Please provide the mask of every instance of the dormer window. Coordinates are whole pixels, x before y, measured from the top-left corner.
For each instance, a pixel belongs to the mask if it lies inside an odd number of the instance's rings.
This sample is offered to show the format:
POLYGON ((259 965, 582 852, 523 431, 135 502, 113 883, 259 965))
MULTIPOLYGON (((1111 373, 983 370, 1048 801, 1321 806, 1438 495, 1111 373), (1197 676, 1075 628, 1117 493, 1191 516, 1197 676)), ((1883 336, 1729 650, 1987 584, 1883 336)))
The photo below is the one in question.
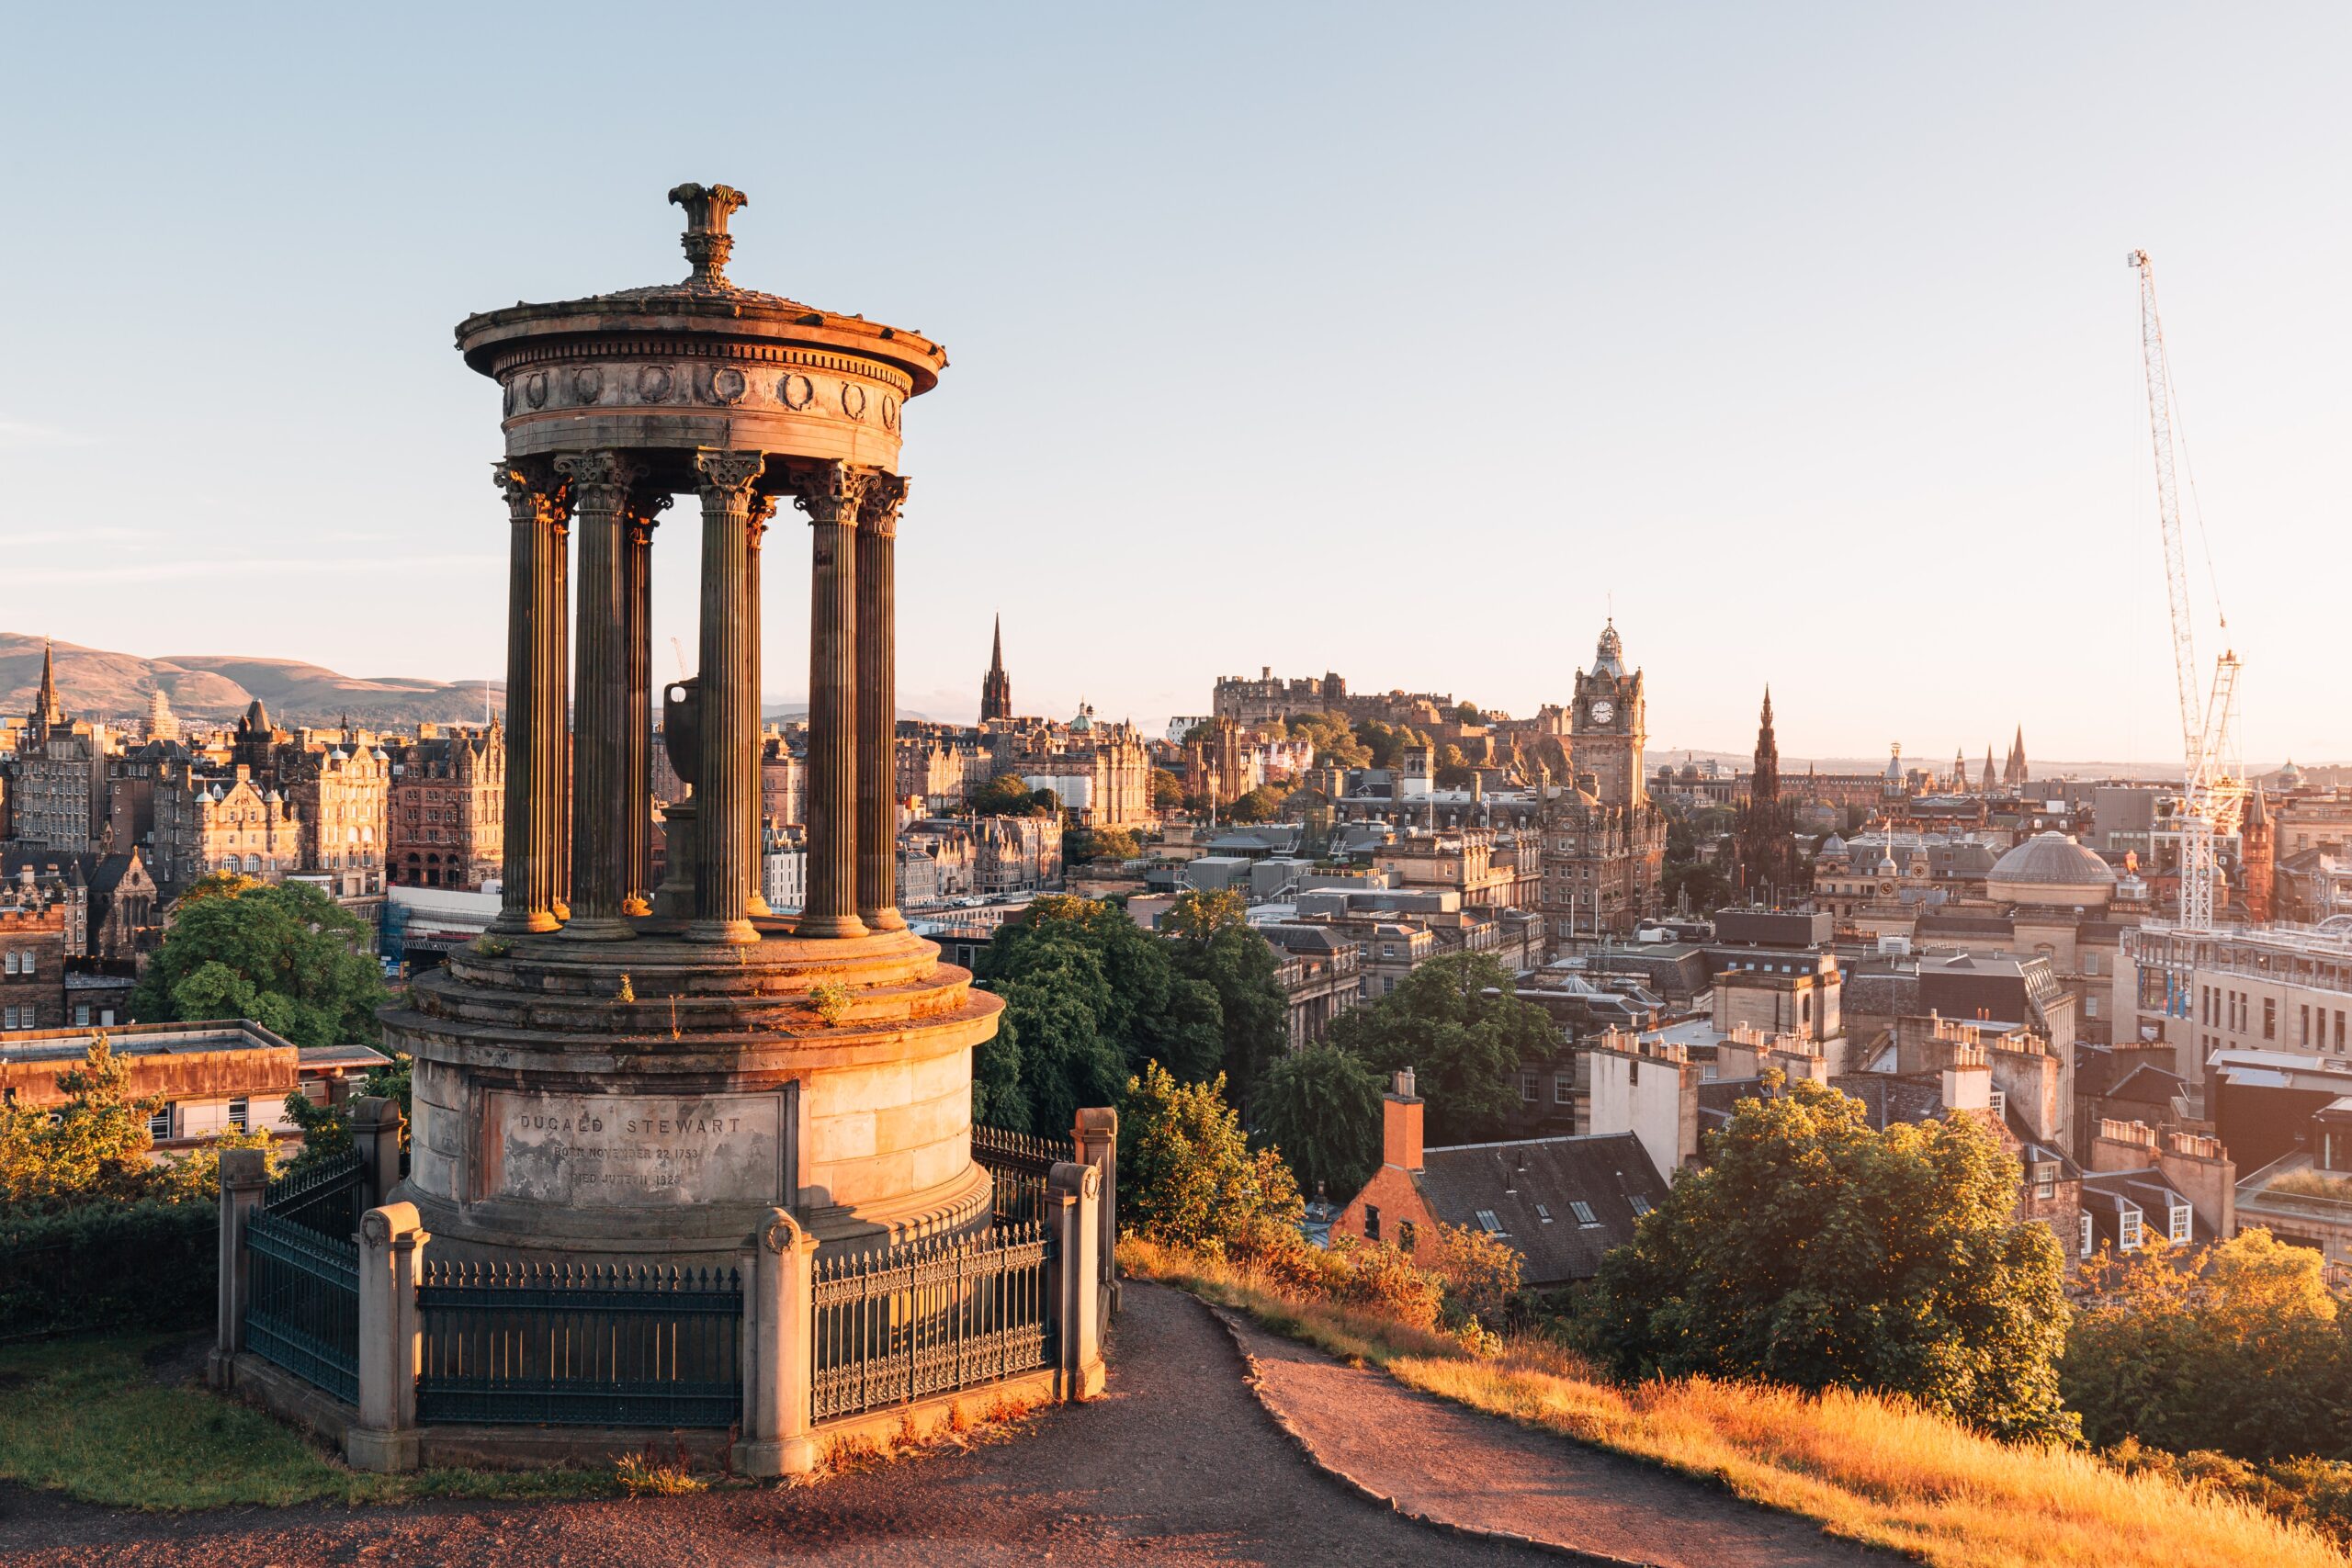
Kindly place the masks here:
POLYGON ((2167 1238, 2175 1245, 2185 1244, 2191 1240, 2193 1211, 2188 1204, 2176 1202, 2169 1207, 2167 1238))
POLYGON ((2143 1245, 2143 1212, 2135 1207, 2126 1207, 2121 1213, 2119 1228, 2120 1248, 2124 1250, 2138 1250, 2143 1245))

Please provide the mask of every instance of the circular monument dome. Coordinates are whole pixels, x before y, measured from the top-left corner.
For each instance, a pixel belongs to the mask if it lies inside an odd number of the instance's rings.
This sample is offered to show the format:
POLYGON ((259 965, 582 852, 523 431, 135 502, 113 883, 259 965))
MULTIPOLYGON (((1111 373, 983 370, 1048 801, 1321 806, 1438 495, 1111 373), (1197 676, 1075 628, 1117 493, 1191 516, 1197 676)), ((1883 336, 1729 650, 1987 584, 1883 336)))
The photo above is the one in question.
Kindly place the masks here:
POLYGON ((2077 843, 2071 836, 2053 830, 2043 832, 2014 847, 1995 863, 1987 876, 1987 895, 1996 900, 2041 906, 2084 905, 2106 906, 2118 882, 2114 873, 2098 855, 2077 843))

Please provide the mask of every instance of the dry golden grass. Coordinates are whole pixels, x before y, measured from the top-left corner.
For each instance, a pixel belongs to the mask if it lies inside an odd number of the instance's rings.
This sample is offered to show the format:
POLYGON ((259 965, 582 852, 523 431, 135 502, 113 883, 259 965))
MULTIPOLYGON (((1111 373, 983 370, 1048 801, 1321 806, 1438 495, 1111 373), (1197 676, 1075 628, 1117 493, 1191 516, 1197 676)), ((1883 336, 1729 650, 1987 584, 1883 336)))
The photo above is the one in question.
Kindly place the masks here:
POLYGON ((1477 1359, 1449 1341, 1279 1292, 1249 1269, 1126 1238, 1118 1250, 1127 1270, 1247 1311, 1274 1331, 1385 1369, 1408 1387, 1724 1484, 1744 1498, 1815 1519, 1832 1533, 1906 1551, 1939 1568, 2341 1568, 2347 1560, 2315 1534, 2282 1522, 2247 1504, 2151 1476, 2130 1476, 2087 1452, 2004 1445, 1899 1402, 1840 1392, 1815 1397, 1781 1388, 1692 1380, 1626 1387, 1600 1380, 1549 1342, 1515 1338, 1497 1359, 1477 1359))

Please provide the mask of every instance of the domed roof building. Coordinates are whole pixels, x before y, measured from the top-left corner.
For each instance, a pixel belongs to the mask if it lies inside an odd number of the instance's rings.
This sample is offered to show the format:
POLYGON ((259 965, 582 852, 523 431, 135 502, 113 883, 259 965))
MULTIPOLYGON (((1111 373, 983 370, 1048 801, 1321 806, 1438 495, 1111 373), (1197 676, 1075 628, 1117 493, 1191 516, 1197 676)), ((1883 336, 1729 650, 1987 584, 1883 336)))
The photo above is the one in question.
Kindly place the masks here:
POLYGON ((1986 895, 1995 900, 2036 907, 2106 907, 2115 893, 2116 874, 2098 855, 2077 843, 2071 836, 2052 830, 2021 841, 1995 863, 1987 877, 1986 895))

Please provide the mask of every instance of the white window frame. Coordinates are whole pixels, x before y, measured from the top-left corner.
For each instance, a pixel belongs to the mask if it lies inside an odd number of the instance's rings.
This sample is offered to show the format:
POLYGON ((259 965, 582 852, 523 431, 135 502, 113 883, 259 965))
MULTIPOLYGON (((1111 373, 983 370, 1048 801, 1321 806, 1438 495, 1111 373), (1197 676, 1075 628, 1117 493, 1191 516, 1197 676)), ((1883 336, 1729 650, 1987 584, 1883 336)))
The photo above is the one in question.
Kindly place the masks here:
POLYGON ((152 1141, 158 1143, 168 1141, 174 1135, 175 1106, 167 1102, 148 1118, 148 1129, 152 1141))
POLYGON ((249 1098, 240 1097, 229 1101, 226 1112, 229 1125, 240 1132, 250 1131, 250 1110, 249 1098))
POLYGON ((2092 1255, 2095 1240, 2094 1219, 2091 1212, 2084 1211, 2079 1216, 2078 1255, 2086 1259, 2092 1255))
POLYGON ((2177 1202, 2169 1206, 2167 1237, 2172 1244, 2185 1244, 2192 1239, 2193 1210, 2189 1204, 2177 1202))
POLYGON ((1589 1203, 1580 1200, 1572 1200, 1570 1205, 1572 1212, 1581 1226, 1593 1226, 1599 1224, 1597 1217, 1589 1203))
POLYGON ((2120 1248, 2126 1251, 2138 1249, 2143 1246, 2144 1238, 2143 1214, 2137 1207, 2126 1207, 2121 1213, 2119 1224, 2120 1248))

